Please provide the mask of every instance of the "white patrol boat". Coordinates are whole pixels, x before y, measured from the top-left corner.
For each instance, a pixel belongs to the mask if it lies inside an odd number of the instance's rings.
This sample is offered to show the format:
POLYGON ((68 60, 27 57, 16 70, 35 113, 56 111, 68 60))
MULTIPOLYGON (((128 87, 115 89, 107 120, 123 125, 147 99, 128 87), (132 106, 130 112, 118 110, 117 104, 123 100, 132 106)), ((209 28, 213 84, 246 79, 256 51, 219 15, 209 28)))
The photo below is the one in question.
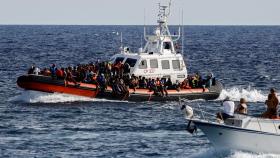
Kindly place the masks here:
MULTIPOLYGON (((196 79, 188 78, 188 74, 185 62, 183 56, 183 39, 181 35, 181 29, 179 28, 177 35, 171 35, 168 26, 168 18, 170 14, 170 9, 171 3, 170 1, 169 6, 159 5, 159 12, 157 21, 158 25, 155 30, 153 35, 146 35, 146 30, 144 27, 144 37, 146 44, 144 48, 135 53, 131 52, 129 48, 127 47, 122 48, 120 53, 114 55, 110 60, 114 67, 117 64, 125 66, 125 65, 129 65, 129 74, 138 77, 145 77, 147 85, 149 79, 154 80, 158 79, 157 83, 161 79, 168 81, 169 86, 161 85, 162 86, 152 88, 147 86, 143 88, 144 87, 124 88, 129 84, 123 85, 115 84, 107 85, 101 88, 100 84, 92 83, 78 83, 78 85, 68 80, 66 85, 64 80, 55 79, 48 76, 31 74, 20 76, 17 81, 19 87, 29 90, 34 90, 48 92, 52 93, 55 92, 71 94, 89 97, 93 97, 111 99, 116 99, 136 101, 173 101, 178 100, 179 97, 189 99, 203 99, 210 100, 218 98, 223 88, 222 84, 214 78, 208 78, 208 85, 201 83, 204 81, 196 77, 196 79), (176 46, 180 38, 182 38, 182 48, 181 53, 176 46), (200 87, 198 82, 201 82, 200 87)), ((114 78, 107 78, 107 81, 114 78)))

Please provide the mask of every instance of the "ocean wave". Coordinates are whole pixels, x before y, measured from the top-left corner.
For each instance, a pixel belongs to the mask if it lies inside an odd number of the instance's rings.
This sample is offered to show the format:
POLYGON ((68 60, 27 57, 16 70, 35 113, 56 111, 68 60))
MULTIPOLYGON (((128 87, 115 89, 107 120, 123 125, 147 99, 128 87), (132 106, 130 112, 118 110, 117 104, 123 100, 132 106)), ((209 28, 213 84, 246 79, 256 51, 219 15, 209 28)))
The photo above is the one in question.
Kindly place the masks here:
POLYGON ((103 99, 91 98, 79 96, 72 95, 59 93, 48 93, 36 91, 27 90, 29 91, 25 91, 19 95, 11 98, 10 97, 9 101, 14 102, 34 103, 55 103, 74 102, 125 102, 123 101, 119 101, 103 99))
POLYGON ((235 87, 231 87, 233 88, 223 89, 218 99, 216 100, 223 100, 227 97, 229 97, 234 101, 238 101, 241 99, 239 98, 244 98, 249 102, 265 102, 267 94, 266 94, 260 90, 259 90, 252 88, 249 87, 244 89, 245 88, 235 87))

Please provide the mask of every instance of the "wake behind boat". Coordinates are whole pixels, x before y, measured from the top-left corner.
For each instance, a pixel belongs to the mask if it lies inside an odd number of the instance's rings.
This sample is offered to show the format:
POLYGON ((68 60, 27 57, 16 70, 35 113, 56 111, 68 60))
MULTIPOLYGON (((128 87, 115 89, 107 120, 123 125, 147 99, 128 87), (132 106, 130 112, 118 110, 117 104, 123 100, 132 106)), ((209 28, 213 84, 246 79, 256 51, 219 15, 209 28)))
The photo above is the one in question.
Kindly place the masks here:
POLYGON ((218 98, 223 88, 222 84, 210 72, 204 76, 197 73, 193 75, 188 74, 185 62, 183 56, 183 39, 181 36, 181 30, 180 27, 177 34, 171 35, 167 24, 170 13, 171 2, 169 6, 159 5, 158 24, 153 35, 146 35, 146 31, 144 31, 144 37, 146 44, 144 48, 140 48, 138 52, 134 53, 127 47, 121 46, 121 52, 115 55, 108 61, 102 62, 98 61, 94 63, 84 64, 80 64, 74 67, 58 68, 54 65, 49 69, 45 68, 44 70, 38 72, 38 68, 33 67, 28 75, 20 76, 17 81, 18 86, 24 89, 29 90, 42 91, 51 93, 56 92, 91 97, 138 101, 156 101, 177 100, 179 97, 189 99, 203 99, 210 100, 218 98), (182 39, 182 45, 180 51, 178 39, 182 39))

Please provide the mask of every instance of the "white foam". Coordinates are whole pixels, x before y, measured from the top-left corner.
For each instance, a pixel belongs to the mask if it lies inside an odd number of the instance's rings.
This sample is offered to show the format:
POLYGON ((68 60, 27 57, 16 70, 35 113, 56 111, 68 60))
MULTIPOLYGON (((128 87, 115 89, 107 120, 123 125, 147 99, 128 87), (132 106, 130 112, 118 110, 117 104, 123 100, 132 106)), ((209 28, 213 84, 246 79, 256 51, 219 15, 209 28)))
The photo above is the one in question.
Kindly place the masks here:
POLYGON ((236 151, 232 153, 233 154, 228 157, 233 158, 280 158, 280 155, 272 154, 259 154, 244 152, 240 151, 236 151))
POLYGON ((119 101, 103 99, 91 98, 79 96, 72 95, 59 93, 48 93, 36 91, 32 91, 28 90, 30 91, 25 91, 21 94, 12 98, 9 99, 9 101, 15 102, 34 103, 53 103, 72 102, 94 102, 121 102, 119 101))
POLYGON ((210 157, 217 158, 221 157, 232 158, 280 158, 280 155, 272 154, 262 154, 254 153, 239 151, 221 151, 215 150, 215 149, 211 147, 212 148, 208 148, 202 149, 198 152, 192 155, 189 156, 192 158, 206 158, 210 157))
POLYGON ((243 88, 233 87, 231 88, 222 90, 222 91, 219 98, 216 100, 223 100, 228 96, 234 101, 238 101, 241 99, 239 98, 244 98, 249 102, 265 102, 267 94, 263 93, 261 90, 253 89, 249 87, 245 89, 243 88))
POLYGON ((194 154, 190 155, 191 158, 202 158, 217 157, 217 154, 214 148, 203 148, 201 149, 194 154))

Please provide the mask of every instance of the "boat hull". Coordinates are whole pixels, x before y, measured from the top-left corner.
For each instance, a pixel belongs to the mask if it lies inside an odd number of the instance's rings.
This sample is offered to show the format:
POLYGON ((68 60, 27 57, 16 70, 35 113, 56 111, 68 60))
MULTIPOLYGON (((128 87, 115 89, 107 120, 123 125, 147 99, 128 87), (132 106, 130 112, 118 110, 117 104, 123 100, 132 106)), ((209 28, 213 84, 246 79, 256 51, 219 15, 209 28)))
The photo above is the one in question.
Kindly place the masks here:
POLYGON ((203 90, 202 88, 190 89, 184 89, 179 91, 175 90, 168 90, 168 96, 163 97, 159 95, 155 95, 154 92, 147 89, 137 89, 134 93, 133 89, 129 89, 130 94, 127 98, 122 95, 114 95, 111 87, 107 87, 105 91, 103 92, 98 91, 98 87, 94 84, 90 84, 80 83, 80 86, 75 86, 75 84, 70 82, 67 83, 63 80, 52 79, 52 78, 48 76, 32 75, 23 75, 18 78, 17 82, 18 86, 24 89, 28 90, 32 90, 52 93, 56 92, 59 93, 63 93, 82 96, 88 97, 99 98, 112 99, 117 100, 140 101, 177 101, 179 97, 191 100, 196 99, 201 99, 210 100, 217 99, 219 96, 223 86, 220 82, 217 82, 216 85, 208 89, 203 90))
POLYGON ((27 75, 23 75, 25 76, 20 76, 17 81, 18 86, 24 89, 28 90, 43 91, 41 92, 55 93, 53 92, 82 96, 95 98, 98 93, 98 91, 96 85, 88 84, 81 84, 78 86, 71 82, 64 82, 64 80, 57 80, 50 78, 52 77, 45 76, 27 75))
POLYGON ((195 125, 200 129, 201 129, 216 149, 225 150, 237 150, 253 152, 258 153, 269 153, 280 154, 279 146, 280 136, 279 134, 277 134, 252 130, 224 125, 207 122, 201 121, 196 121, 194 120, 195 125))
MULTIPOLYGON (((159 95, 154 95, 154 92, 147 89, 138 89, 134 92, 133 88, 129 90, 130 94, 130 96, 125 100, 134 101, 178 101, 179 98, 184 99, 193 100, 198 99, 213 100, 218 98, 223 88, 223 86, 220 82, 216 81, 216 85, 211 87, 211 88, 203 90, 202 88, 188 89, 181 89, 180 91, 174 90, 167 90, 168 92, 168 96, 163 97, 159 95)), ((110 99, 120 99, 124 96, 117 96, 117 97, 112 95, 112 91, 110 87, 108 87, 106 92, 104 93, 99 93, 98 96, 99 97, 110 99)))

